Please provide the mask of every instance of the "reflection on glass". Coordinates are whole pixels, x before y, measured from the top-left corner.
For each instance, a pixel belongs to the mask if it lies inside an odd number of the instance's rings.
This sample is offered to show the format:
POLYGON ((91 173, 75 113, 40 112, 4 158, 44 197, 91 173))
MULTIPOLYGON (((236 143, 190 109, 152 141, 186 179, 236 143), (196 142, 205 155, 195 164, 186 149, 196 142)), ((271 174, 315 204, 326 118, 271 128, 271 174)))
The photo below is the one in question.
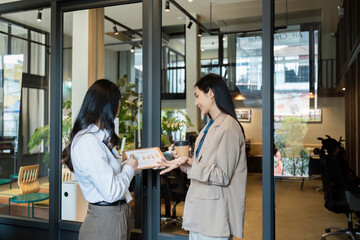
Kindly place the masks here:
MULTIPOLYGON (((115 130, 122 141, 123 150, 129 150, 143 147, 142 146, 141 138, 142 134, 142 92, 143 80, 142 73, 143 69, 142 38, 142 28, 141 21, 135 21, 141 18, 142 12, 142 3, 131 4, 108 7, 104 7, 104 32, 100 33, 104 35, 104 77, 116 83, 121 92, 121 103, 119 114, 115 122, 115 130), (128 14, 130 11, 134 11, 130 18, 128 14), (116 32, 114 32, 114 24, 116 27, 116 32)), ((78 18, 85 11, 78 11, 74 12, 69 12, 64 14, 64 45, 63 72, 64 80, 63 97, 71 103, 76 92, 80 90, 78 86, 74 86, 86 80, 73 79, 80 69, 74 69, 73 61, 75 56, 72 54, 77 50, 74 41, 76 41, 74 32, 79 23, 78 18)), ((84 201, 81 190, 77 184, 72 185, 77 185, 74 191, 81 195, 81 201, 61 199, 68 202, 63 204, 62 211, 62 219, 83 222, 88 204, 84 201), (68 211, 70 209, 81 209, 81 212, 68 211)), ((141 175, 136 175, 130 185, 129 189, 133 199, 130 203, 132 214, 132 231, 141 231, 141 210, 142 200, 138 191, 141 187, 141 175)), ((71 186, 64 181, 62 185, 64 191, 71 186)), ((64 117, 69 116, 70 110, 63 109, 64 117)), ((64 167, 62 172, 66 175, 66 167, 64 167)), ((73 175, 71 181, 74 182, 73 175)), ((103 9, 97 9, 99 12, 103 9)), ((65 123, 63 119, 63 127, 65 123)))
MULTIPOLYGON (((318 54, 319 32, 314 24, 307 28, 302 27, 301 30, 295 30, 279 33, 274 36, 275 73, 274 100, 275 134, 274 132, 275 147, 278 151, 274 158, 276 220, 276 236, 280 239, 287 239, 289 232, 283 227, 288 225, 289 214, 294 213, 294 222, 298 227, 298 231, 307 232, 306 239, 317 239, 324 231, 325 227, 333 225, 337 226, 340 219, 338 215, 324 210, 324 194, 322 189, 320 157, 316 149, 321 147, 321 142, 316 138, 328 135, 338 140, 340 136, 345 136, 345 122, 344 97, 330 93, 334 90, 330 85, 320 84, 318 80, 320 65, 318 54), (325 216, 320 218, 312 216, 325 216), (311 222, 306 221, 313 218, 311 222)), ((326 64, 322 64, 322 68, 327 68, 326 64)), ((326 69, 330 72, 335 69, 326 69)))
POLYGON ((48 83, 45 69, 47 65, 47 61, 45 48, 46 43, 47 29, 42 29, 38 26, 30 28, 26 27, 25 20, 37 11, 28 11, 2 15, 0 27, 2 31, 0 41, 1 50, 0 65, 1 94, 0 99, 1 111, 0 115, 1 123, 1 154, 6 159, 2 159, 2 172, 0 178, 9 182, 0 184, 0 200, 6 207, 6 214, 8 214, 9 201, 11 205, 10 215, 25 217, 35 217, 44 219, 48 219, 48 201, 39 201, 45 199, 49 190, 48 176, 48 162, 43 161, 44 152, 48 150, 44 148, 44 142, 48 137, 48 132, 44 131, 44 139, 38 139, 37 143, 31 140, 35 136, 39 136, 39 129, 49 122, 47 114, 48 110, 48 83), (27 165, 38 164, 39 169, 38 174, 34 181, 39 183, 40 187, 33 189, 29 192, 25 192, 17 182, 21 182, 23 176, 19 176, 19 169, 27 165), (31 200, 34 204, 34 211, 30 211, 31 215, 26 214, 28 213, 27 202, 18 199, 26 197, 26 193, 36 193, 41 192, 42 197, 31 200), (8 23, 6 19, 11 19, 11 23, 8 23), (35 158, 39 160, 34 162, 35 158), (34 149, 34 153, 30 152, 34 149))
POLYGON ((23 59, 23 55, 6 55, 3 60, 4 68, 4 74, 3 91, 4 101, 3 105, 4 109, 3 134, 1 134, 5 137, 18 137, 19 123, 19 115, 20 107, 21 91, 22 73, 23 59))

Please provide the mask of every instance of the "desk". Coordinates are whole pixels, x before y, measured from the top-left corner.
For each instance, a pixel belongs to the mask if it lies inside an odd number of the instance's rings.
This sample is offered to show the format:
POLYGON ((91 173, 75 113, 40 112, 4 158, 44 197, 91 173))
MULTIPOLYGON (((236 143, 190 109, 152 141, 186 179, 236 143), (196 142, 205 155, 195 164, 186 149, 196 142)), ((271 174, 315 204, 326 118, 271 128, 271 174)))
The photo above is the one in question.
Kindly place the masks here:
POLYGON ((34 208, 33 203, 43 201, 49 198, 49 194, 45 193, 28 193, 30 194, 25 194, 16 196, 9 198, 9 204, 8 213, 10 216, 10 204, 11 202, 16 203, 27 203, 28 205, 28 217, 30 216, 29 212, 30 206, 30 202, 32 205, 32 217, 34 217, 34 208))

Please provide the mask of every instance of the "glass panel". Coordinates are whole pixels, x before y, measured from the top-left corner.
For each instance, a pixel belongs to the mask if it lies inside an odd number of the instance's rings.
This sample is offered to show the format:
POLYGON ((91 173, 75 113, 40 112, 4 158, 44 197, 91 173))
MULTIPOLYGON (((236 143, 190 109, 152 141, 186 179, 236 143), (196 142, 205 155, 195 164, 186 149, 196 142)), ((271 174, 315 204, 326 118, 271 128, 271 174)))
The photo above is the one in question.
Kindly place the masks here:
POLYGON ((0 31, 4 33, 8 33, 9 25, 6 21, 0 20, 0 31))
MULTIPOLYGON (((36 18, 33 22, 28 20, 37 15, 37 10, 2 15, 3 18, 11 20, 10 25, 3 19, 1 24, 3 32, 0 37, 1 51, 0 61, 1 69, 0 73, 1 93, 1 127, 1 145, 2 167, 0 193, 0 200, 6 211, 0 212, 20 217, 32 217, 44 219, 49 219, 49 211, 48 194, 49 190, 48 175, 48 155, 47 140, 49 136, 49 129, 44 125, 48 123, 48 76, 45 75, 48 58, 44 57, 46 53, 44 46, 36 42, 29 42, 30 31, 27 26, 31 25, 34 33, 43 43, 48 33, 50 23, 43 19, 43 24, 37 24, 36 18), (25 169, 30 165, 36 165, 38 175, 30 180, 36 188, 30 188, 25 181, 25 176, 29 176, 25 169), (29 208, 27 203, 34 203, 33 211, 29 208), (33 70, 36 62, 36 68, 41 70, 33 70), (28 193, 35 198, 30 199, 28 193), (10 26, 5 32, 5 26, 10 26), (31 72, 28 70, 31 65, 31 72)), ((48 9, 43 10, 49 13, 48 9)))
MULTIPOLYGON (((183 89, 178 81, 172 81, 186 74, 186 80, 183 84, 187 94, 178 101, 173 101, 171 97, 175 98, 175 94, 163 95, 162 102, 162 133, 161 144, 165 157, 171 161, 171 144, 180 140, 188 140, 194 151, 194 143, 199 133, 206 123, 208 119, 202 115, 195 105, 194 86, 198 78, 208 73, 215 73, 221 75, 227 83, 231 91, 237 90, 236 85, 236 67, 237 59, 240 58, 236 34, 219 34, 239 28, 239 12, 244 6, 241 1, 221 2, 212 5, 213 12, 217 14, 210 24, 208 16, 204 9, 209 9, 210 1, 200 1, 192 3, 184 1, 179 4, 193 16, 199 14, 201 23, 213 32, 211 35, 199 29, 194 21, 190 30, 187 26, 189 20, 187 15, 178 9, 170 1, 170 13, 165 10, 165 1, 163 1, 162 24, 163 35, 171 39, 163 39, 162 43, 167 42, 167 46, 163 47, 163 55, 165 58, 163 68, 167 67, 161 83, 167 82, 169 91, 180 93, 183 89), (177 52, 177 67, 175 70, 174 56, 171 51, 177 52), (195 59, 201 60, 198 64, 195 59), (230 63, 233 69, 228 68, 230 63), (179 68, 184 66, 180 73, 179 68), (220 35, 225 39, 219 39, 220 35), (195 74, 200 71, 200 75, 195 74)), ((188 232, 182 229, 182 225, 186 194, 191 183, 186 174, 177 169, 169 173, 161 176, 161 232, 188 236, 188 232)), ((253 160, 257 164, 250 176, 251 181, 248 185, 248 192, 253 193, 246 203, 247 209, 254 209, 245 215, 245 233, 246 239, 261 239, 261 232, 257 230, 261 227, 261 215, 259 211, 261 207, 261 156, 253 160)), ((258 147, 257 152, 254 147, 254 154, 261 155, 261 112, 261 94, 256 93, 254 98, 248 97, 249 101, 239 100, 234 101, 235 107, 252 111, 254 119, 241 122, 246 134, 246 143, 252 143, 258 147), (247 141, 249 137, 253 142, 247 141)), ((177 238, 170 234, 169 238, 177 238)), ((261 50, 259 63, 261 64, 261 50)), ((247 150, 250 144, 246 144, 247 150)))
MULTIPOLYGON (((322 179, 326 179, 325 172, 322 164, 325 158, 319 153, 323 143, 317 138, 329 136, 337 141, 345 136, 345 103, 344 96, 336 93, 334 86, 328 85, 319 85, 318 80, 319 71, 322 67, 325 72, 332 72, 335 65, 327 64, 331 60, 322 62, 321 68, 318 62, 320 33, 313 24, 303 30, 294 30, 275 34, 274 50, 275 56, 275 87, 274 91, 275 139, 275 146, 277 150, 274 161, 276 215, 276 233, 277 239, 287 239, 289 232, 283 227, 289 225, 288 218, 297 219, 292 223, 297 225, 297 231, 306 233, 306 239, 316 239, 325 233, 325 228, 329 226, 346 227, 346 218, 325 208, 330 200, 326 192, 326 183, 322 179), (296 209, 301 209, 301 213, 296 211, 296 209)), ((330 49, 325 49, 327 54, 332 54, 330 49)))
MULTIPOLYGON (((64 99, 63 112, 63 128, 68 129, 71 127, 71 116, 77 116, 73 111, 78 111, 83 100, 85 93, 90 86, 87 79, 83 79, 75 77, 82 74, 82 70, 77 67, 75 63, 78 55, 72 53, 81 51, 85 54, 89 54, 88 49, 84 49, 77 43, 79 36, 76 31, 83 31, 82 25, 84 20, 87 21, 88 11, 95 11, 104 12, 105 17, 104 22, 104 41, 104 74, 105 78, 115 83, 121 91, 121 101, 120 112, 114 122, 115 126, 115 130, 121 141, 121 145, 116 147, 121 156, 123 150, 131 150, 135 148, 141 148, 142 144, 141 140, 142 130, 142 73, 143 69, 142 62, 142 26, 141 22, 142 14, 142 3, 115 6, 96 9, 70 12, 64 14, 64 27, 63 70, 64 82, 63 95, 64 99), (78 95, 82 95, 81 99, 76 100, 78 95), (127 13, 133 12, 130 18, 127 13)), ((62 197, 63 204, 62 213, 62 219, 67 220, 83 222, 87 211, 88 204, 83 195, 83 190, 76 180, 76 175, 72 173, 70 182, 62 182, 62 191, 72 188, 81 196, 79 199, 62 197), (78 209, 74 212, 68 209, 78 209)), ((132 179, 129 190, 133 200, 129 203, 131 208, 132 214, 131 225, 132 231, 141 232, 141 213, 142 199, 140 196, 142 177, 139 173, 132 179)), ((69 132, 63 132, 63 146, 68 144, 68 136, 69 132)), ((64 175, 68 170, 64 164, 63 169, 64 175)), ((85 196, 88 198, 89 194, 85 192, 85 196)), ((122 157, 117 160, 123 161, 122 157)), ((96 62, 100 59, 94 59, 96 62)), ((88 68, 85 63, 85 68, 88 68)))
POLYGON ((45 44, 45 34, 39 33, 37 33, 33 31, 31 31, 31 40, 38 42, 38 43, 30 43, 32 55, 31 53, 30 58, 31 66, 30 73, 36 75, 45 76, 45 52, 46 48, 44 45, 38 44, 39 43, 41 43, 45 44))
POLYGON ((184 43, 184 38, 175 38, 170 40, 168 44, 162 48, 165 49, 166 54, 162 62, 166 62, 166 69, 164 63, 162 67, 163 69, 162 71, 167 73, 162 81, 162 94, 167 98, 179 98, 185 94, 185 72, 184 43))
POLYGON ((218 36, 205 36, 201 37, 201 60, 210 60, 211 62, 211 64, 218 64, 218 57, 219 41, 218 36))
POLYGON ((11 40, 11 54, 22 54, 23 56, 24 61, 23 64, 23 71, 25 72, 29 71, 28 70, 29 61, 27 61, 28 55, 28 50, 27 52, 28 46, 28 41, 18 38, 12 37, 11 40))
POLYGON ((235 83, 237 91, 233 91, 234 97, 234 102, 238 119, 244 128, 246 139, 247 164, 248 170, 247 188, 245 218, 248 224, 245 225, 245 239, 262 239, 262 232, 255 229, 262 229, 262 215, 260 214, 262 207, 262 143, 262 132, 258 130, 262 128, 262 97, 261 93, 262 81, 262 77, 261 73, 262 65, 261 38, 256 36, 252 37, 247 37, 230 35, 228 38, 228 56, 229 63, 227 71, 230 79, 236 79, 235 83), (233 55, 232 49, 236 46, 236 54, 233 55))

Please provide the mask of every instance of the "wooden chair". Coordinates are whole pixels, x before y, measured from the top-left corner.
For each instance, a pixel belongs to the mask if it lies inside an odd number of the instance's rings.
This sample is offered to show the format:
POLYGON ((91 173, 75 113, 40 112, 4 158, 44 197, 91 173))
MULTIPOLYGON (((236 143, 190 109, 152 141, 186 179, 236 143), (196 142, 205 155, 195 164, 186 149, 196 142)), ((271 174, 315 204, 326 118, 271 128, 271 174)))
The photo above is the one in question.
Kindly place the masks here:
POLYGON ((28 218, 29 216, 30 202, 32 205, 32 218, 34 215, 34 203, 37 202, 43 201, 49 198, 49 194, 43 193, 39 193, 40 185, 38 180, 39 164, 34 165, 24 166, 19 168, 18 180, 18 184, 20 189, 21 195, 16 196, 9 198, 9 203, 8 214, 10 215, 10 202, 17 203, 28 203, 28 218))
POLYGON ((39 192, 40 188, 40 185, 38 180, 39 164, 35 164, 37 165, 22 166, 19 171, 18 178, 18 185, 22 194, 35 193, 39 192))

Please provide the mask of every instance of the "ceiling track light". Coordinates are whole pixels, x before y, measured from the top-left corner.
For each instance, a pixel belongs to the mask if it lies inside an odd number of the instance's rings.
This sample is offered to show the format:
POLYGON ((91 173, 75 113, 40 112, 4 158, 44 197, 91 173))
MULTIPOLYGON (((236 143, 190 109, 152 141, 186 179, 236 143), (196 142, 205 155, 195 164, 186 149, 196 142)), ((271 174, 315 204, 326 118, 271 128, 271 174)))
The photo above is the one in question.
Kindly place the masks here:
POLYGON ((118 35, 119 33, 115 24, 113 28, 114 34, 114 35, 118 35))
POLYGON ((201 29, 197 35, 198 37, 202 37, 202 34, 201 29))
POLYGON ((165 5, 165 12, 170 12, 170 4, 169 0, 166 0, 165 5))
POLYGON ((37 17, 37 21, 40 22, 42 21, 42 11, 41 13, 42 9, 41 7, 38 11, 37 17))
POLYGON ((135 47, 133 45, 130 51, 132 53, 136 52, 135 51, 135 47))
POLYGON ((190 21, 187 26, 188 29, 191 29, 193 23, 190 19, 190 21))

